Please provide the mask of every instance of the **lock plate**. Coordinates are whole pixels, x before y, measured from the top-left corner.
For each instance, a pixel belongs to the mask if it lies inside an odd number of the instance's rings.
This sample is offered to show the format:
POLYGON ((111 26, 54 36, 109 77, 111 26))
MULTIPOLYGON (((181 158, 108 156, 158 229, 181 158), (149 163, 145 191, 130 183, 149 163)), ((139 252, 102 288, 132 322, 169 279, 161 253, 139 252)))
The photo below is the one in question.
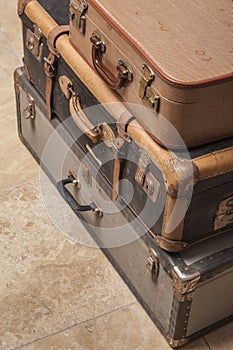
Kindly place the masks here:
POLYGON ((86 31, 86 14, 88 7, 88 3, 87 5, 86 1, 80 0, 79 1, 71 2, 70 9, 70 20, 75 26, 78 30, 78 31, 84 35, 85 35, 86 31))
POLYGON ((156 112, 159 112, 160 102, 160 96, 159 96, 151 85, 155 78, 155 75, 153 71, 150 67, 145 64, 144 63, 142 68, 143 72, 143 75, 140 81, 139 97, 140 97, 147 106, 156 112))
POLYGON ((26 46, 27 48, 40 63, 42 59, 43 46, 42 39, 42 32, 38 26, 36 25, 34 25, 34 32, 33 32, 29 29, 27 30, 26 39, 26 46))
POLYGON ((150 199, 155 203, 157 200, 160 190, 160 184, 159 182, 149 170, 150 160, 148 155, 145 151, 141 150, 141 156, 139 160, 138 167, 136 171, 135 178, 136 181, 141 187, 145 192, 150 199))

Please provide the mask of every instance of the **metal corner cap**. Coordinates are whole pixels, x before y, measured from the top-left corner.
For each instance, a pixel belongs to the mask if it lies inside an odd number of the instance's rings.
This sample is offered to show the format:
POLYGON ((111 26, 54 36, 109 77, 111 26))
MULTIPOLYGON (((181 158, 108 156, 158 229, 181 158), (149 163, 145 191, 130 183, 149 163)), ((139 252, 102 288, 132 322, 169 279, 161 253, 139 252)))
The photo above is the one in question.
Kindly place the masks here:
POLYGON ((179 279, 183 282, 187 282, 195 280, 200 278, 200 272, 188 266, 174 266, 173 269, 174 272, 179 279))

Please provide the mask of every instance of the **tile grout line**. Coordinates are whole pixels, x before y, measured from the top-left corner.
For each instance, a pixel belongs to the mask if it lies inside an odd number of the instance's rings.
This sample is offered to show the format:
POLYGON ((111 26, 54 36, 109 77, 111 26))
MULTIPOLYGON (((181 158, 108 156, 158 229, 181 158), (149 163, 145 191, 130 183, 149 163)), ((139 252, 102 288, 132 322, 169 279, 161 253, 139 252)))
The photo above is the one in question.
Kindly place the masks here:
POLYGON ((107 312, 91 318, 86 320, 70 326, 66 328, 55 332, 40 338, 34 340, 28 343, 15 348, 12 348, 12 350, 17 350, 25 348, 25 347, 39 342, 49 338, 51 337, 62 333, 73 329, 77 327, 78 328, 81 326, 86 324, 87 323, 101 318, 115 313, 125 309, 133 306, 137 304, 137 301, 127 304, 124 305, 120 307, 107 312))
POLYGON ((0 189, 0 194, 3 191, 14 189, 17 189, 15 188, 20 187, 31 183, 31 184, 35 183, 39 181, 39 178, 38 180, 34 179, 35 180, 30 180, 17 184, 14 185, 1 188, 0 189))
POLYGON ((202 337, 205 343, 209 350, 212 350, 211 347, 205 337, 204 336, 202 337))

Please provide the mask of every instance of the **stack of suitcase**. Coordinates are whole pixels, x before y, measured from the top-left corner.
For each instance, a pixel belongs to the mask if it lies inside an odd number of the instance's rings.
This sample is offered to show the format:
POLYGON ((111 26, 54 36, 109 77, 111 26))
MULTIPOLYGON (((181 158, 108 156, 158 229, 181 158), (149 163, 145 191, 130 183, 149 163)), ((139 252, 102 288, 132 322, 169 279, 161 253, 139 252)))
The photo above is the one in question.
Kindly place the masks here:
POLYGON ((45 171, 71 209, 83 220, 88 230, 166 338, 169 344, 175 348, 233 319, 233 300, 231 293, 233 282, 233 102, 232 96, 233 84, 231 39, 228 35, 231 1, 202 2, 196 1, 184 9, 183 3, 171 0, 154 2, 149 0, 142 7, 140 2, 124 1, 64 0, 57 5, 55 0, 19 0, 18 13, 23 23, 24 67, 15 70, 15 86, 19 135, 22 141, 45 171), (51 140, 55 131, 68 150, 64 156, 51 140), (110 202, 113 210, 107 210, 106 204, 110 202), (201 32, 193 32, 192 25, 201 32))

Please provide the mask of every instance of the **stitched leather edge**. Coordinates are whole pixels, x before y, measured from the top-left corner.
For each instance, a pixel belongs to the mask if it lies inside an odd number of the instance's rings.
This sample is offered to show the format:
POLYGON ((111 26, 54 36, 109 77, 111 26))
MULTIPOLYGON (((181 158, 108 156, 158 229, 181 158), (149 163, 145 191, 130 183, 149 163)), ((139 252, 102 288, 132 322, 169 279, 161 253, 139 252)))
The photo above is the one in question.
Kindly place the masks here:
POLYGON ((213 152, 210 154, 206 154, 202 156, 198 157, 194 159, 194 162, 199 171, 198 181, 204 180, 210 178, 212 178, 221 174, 229 172, 233 170, 233 147, 229 147, 225 149, 213 152), (210 173, 206 174, 207 170, 208 167, 207 162, 211 163, 212 167, 208 170, 209 172, 210 173), (206 164, 205 162, 206 159, 206 164))

